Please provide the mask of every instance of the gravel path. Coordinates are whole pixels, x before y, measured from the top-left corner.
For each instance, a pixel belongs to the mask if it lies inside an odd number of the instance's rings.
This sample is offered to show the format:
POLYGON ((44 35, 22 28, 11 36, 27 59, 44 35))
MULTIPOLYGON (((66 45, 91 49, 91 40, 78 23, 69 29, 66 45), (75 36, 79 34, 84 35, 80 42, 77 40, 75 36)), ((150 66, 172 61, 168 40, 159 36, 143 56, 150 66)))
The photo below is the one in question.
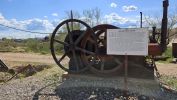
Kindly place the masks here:
MULTIPOLYGON (((65 80, 61 83, 61 78, 57 76, 55 79, 51 78, 46 78, 49 76, 44 76, 39 78, 32 76, 24 79, 19 79, 13 80, 11 81, 6 84, 0 85, 0 100, 61 100, 113 100, 125 100, 125 97, 123 97, 124 93, 122 90, 123 88, 123 79, 121 78, 105 78, 96 77, 76 76, 70 76, 65 80)), ((131 92, 127 92, 127 98, 130 98, 130 100, 155 100, 164 100, 177 100, 177 95, 172 94, 161 91, 160 87, 156 87, 157 84, 151 84, 153 82, 151 82, 147 80, 141 80, 129 79, 128 82, 128 90, 131 92), (155 97, 154 93, 157 93, 158 95, 159 96, 155 97), (144 95, 144 93, 146 93, 149 95, 144 95), (147 84, 150 84, 150 85, 147 86, 147 84), (149 91, 149 93, 146 92, 149 91), (152 86, 154 85, 155 87, 152 86), (132 88, 129 87, 134 87, 132 88)))
MULTIPOLYGON (((0 83, 0 100, 37 100, 39 99, 35 99, 35 95, 39 90, 44 88, 44 87, 48 86, 51 88, 47 89, 46 94, 49 94, 51 90, 52 91, 56 89, 53 88, 57 86, 55 86, 56 85, 61 83, 60 80, 61 80, 60 77, 59 77, 62 72, 57 69, 59 68, 54 67, 53 68, 47 69, 37 73, 35 75, 24 78, 18 79, 20 78, 16 79, 14 77, 14 79, 6 83, 0 83), (53 87, 53 84, 56 84, 54 85, 53 87)), ((44 99, 40 99, 38 100, 42 100, 44 99)), ((52 100, 54 99, 49 99, 52 100)))
MULTIPOLYGON (((52 71, 49 70, 49 75, 45 74, 47 75, 36 76, 36 75, 29 77, 21 79, 16 79, 9 82, 5 84, 0 84, 0 100, 60 100, 58 99, 65 100, 96 100, 94 99, 101 100, 121 100, 126 99, 122 96, 123 94, 122 90, 123 88, 123 80, 122 78, 118 79, 112 79, 87 77, 83 77, 77 76, 71 77, 63 82, 61 82, 61 78, 59 76, 55 76, 52 71), (53 78, 50 77, 52 76, 53 78)), ((177 95, 166 92, 161 89, 158 85, 158 84, 153 85, 154 81, 153 82, 144 80, 139 80, 129 79, 128 83, 128 87, 132 87, 134 88, 129 88, 129 91, 127 95, 133 100, 151 100, 156 97, 156 99, 154 100, 177 100, 177 95), (148 98, 147 95, 144 94, 148 94, 148 98)), ((7 61, 37 62, 49 64, 54 64, 54 62, 51 56, 49 55, 28 54, 14 53, 0 53, 0 59, 7 61)), ((157 66, 159 70, 162 74, 171 75, 175 75, 177 76, 176 72, 177 70, 177 65, 173 64, 168 64, 168 65, 157 63, 157 66)))
POLYGON ((37 79, 30 77, 32 78, 28 78, 21 80, 19 79, 11 81, 9 83, 2 85, 0 85, 0 100, 18 100, 31 99, 31 98, 35 93, 36 91, 46 85, 42 82, 40 81, 42 80, 37 79))

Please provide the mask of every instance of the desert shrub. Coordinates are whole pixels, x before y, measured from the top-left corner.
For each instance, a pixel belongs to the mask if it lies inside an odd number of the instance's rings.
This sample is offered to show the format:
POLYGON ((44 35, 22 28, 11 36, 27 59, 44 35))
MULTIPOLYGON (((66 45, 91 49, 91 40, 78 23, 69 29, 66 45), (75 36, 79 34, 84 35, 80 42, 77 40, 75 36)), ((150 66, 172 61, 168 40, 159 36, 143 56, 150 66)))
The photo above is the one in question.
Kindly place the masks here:
MULTIPOLYGON (((50 37, 47 37, 43 39, 33 39, 35 38, 24 39, 19 42, 17 42, 12 39, 4 39, 1 41, 0 42, 0 52, 31 52, 45 54, 49 54, 50 52, 50 40, 49 42, 50 37)), ((63 47, 64 46, 58 43, 56 43, 55 47, 55 51, 56 50, 58 54, 62 53, 63 47)), ((64 41, 66 35, 67 34, 63 33, 61 34, 59 35, 61 36, 56 36, 56 40, 57 39, 64 41)))

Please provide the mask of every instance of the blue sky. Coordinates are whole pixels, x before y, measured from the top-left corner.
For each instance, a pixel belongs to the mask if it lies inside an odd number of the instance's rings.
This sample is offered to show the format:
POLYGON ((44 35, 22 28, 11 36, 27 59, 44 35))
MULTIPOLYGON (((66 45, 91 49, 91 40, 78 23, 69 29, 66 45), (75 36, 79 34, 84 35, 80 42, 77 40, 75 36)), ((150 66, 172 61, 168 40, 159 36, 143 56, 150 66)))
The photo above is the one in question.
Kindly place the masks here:
MULTIPOLYGON (((64 12, 72 10, 77 11, 82 15, 83 10, 96 8, 96 7, 100 9, 101 11, 101 15, 103 22, 105 19, 108 23, 113 24, 117 23, 116 25, 120 27, 129 27, 132 25, 138 25, 139 17, 139 12, 142 11, 144 15, 157 16, 161 16, 162 12, 162 0, 112 0, 0 0, 0 24, 3 24, 9 26, 26 30, 42 32, 52 32, 56 25, 56 23, 58 23, 62 20, 66 18, 66 13, 64 12)), ((0 38, 4 37, 19 38, 36 37, 40 37, 44 35, 26 33, 9 29, 6 28, 1 26, 0 29, 0 38)), ((169 0, 170 2, 169 12, 172 13, 177 12, 177 7, 174 5, 177 5, 177 0, 169 0)))

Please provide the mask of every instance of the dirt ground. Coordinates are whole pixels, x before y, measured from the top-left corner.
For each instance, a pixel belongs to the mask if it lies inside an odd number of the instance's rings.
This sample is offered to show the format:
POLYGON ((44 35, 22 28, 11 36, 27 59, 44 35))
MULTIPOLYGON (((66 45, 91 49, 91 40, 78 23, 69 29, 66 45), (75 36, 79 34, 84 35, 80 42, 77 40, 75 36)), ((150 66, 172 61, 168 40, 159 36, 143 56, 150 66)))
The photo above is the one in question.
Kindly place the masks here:
POLYGON ((50 64, 55 64, 55 63, 51 55, 45 55, 30 53, 0 53, 0 59, 8 66, 16 66, 26 63, 35 63, 50 64))
MULTIPOLYGON (((108 78, 98 79, 98 81, 94 80, 89 80, 93 78, 88 78, 85 80, 86 78, 72 77, 64 81, 62 81, 61 74, 62 74, 61 70, 57 67, 52 67, 52 68, 44 70, 39 73, 37 73, 32 76, 20 79, 15 79, 10 81, 6 84, 0 84, 0 100, 32 100, 53 100, 64 99, 68 100, 67 98, 75 100, 79 97, 83 97, 85 100, 86 95, 90 96, 94 95, 92 91, 99 91, 97 92, 93 92, 97 95, 104 94, 99 97, 106 97, 113 98, 116 92, 118 96, 121 92, 116 90, 114 94, 114 90, 113 90, 109 88, 104 89, 93 88, 97 90, 92 90, 93 86, 100 87, 106 87, 106 84, 115 88, 117 85, 121 87, 123 87, 123 81, 121 82, 118 78, 117 80, 111 79, 114 81, 110 82, 112 80, 108 78), (80 88, 76 88, 73 86, 84 86, 80 88), (70 86, 75 88, 68 88, 68 85, 69 86, 70 86), (88 84, 92 85, 90 87, 86 87, 90 85, 88 84), (116 84, 114 87, 115 82, 116 84), (97 82, 102 82, 100 83, 97 82), (75 99, 72 98, 77 98, 75 99)), ((32 64, 39 63, 57 66, 54 61, 51 55, 45 55, 26 53, 0 53, 0 58, 5 64, 9 66, 13 66, 25 64, 32 64)), ((161 91, 155 91, 157 90, 161 90, 161 88, 156 87, 156 84, 154 88, 150 83, 154 83, 152 82, 148 83, 147 81, 143 80, 137 80, 139 81, 135 81, 135 85, 132 84, 133 81, 128 81, 131 82, 127 85, 134 87, 131 91, 135 92, 136 91, 141 91, 138 93, 142 94, 145 93, 153 94, 153 95, 157 93, 157 98, 159 93, 160 94, 162 94, 158 96, 165 99, 163 100, 177 100, 176 98, 177 98, 175 94, 174 95, 169 93, 161 93, 161 91), (144 83, 148 84, 148 89, 144 85, 144 83), (148 92, 146 91, 151 90, 152 87, 153 87, 153 91, 148 92), (137 82, 143 83, 143 86, 137 82)), ((177 64, 167 64, 157 63, 157 66, 159 70, 162 74, 168 75, 172 75, 176 77, 177 77, 177 64)))
POLYGON ((160 73, 165 75, 177 77, 177 64, 168 64, 160 63, 156 63, 158 69, 160 73))
MULTIPOLYGON (((14 63, 13 62, 25 63, 26 61, 26 63, 29 62, 39 63, 48 64, 55 64, 55 63, 51 55, 44 55, 29 53, 0 53, 0 59, 5 62, 8 66, 13 66, 14 63)), ((160 63, 156 63, 157 65, 157 67, 161 74, 173 76, 177 77, 177 64, 168 64, 160 63)))

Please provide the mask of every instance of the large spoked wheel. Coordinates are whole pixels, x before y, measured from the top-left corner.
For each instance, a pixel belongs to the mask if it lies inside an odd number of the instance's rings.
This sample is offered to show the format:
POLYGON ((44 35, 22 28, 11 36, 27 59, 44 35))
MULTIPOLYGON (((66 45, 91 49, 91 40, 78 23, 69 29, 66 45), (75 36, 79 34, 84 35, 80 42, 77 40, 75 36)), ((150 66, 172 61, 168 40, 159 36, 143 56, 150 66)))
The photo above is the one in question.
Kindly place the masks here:
POLYGON ((97 54, 94 58, 92 55, 87 55, 89 54, 82 53, 81 58, 85 61, 83 62, 92 63, 91 71, 95 73, 100 73, 105 74, 117 72, 119 70, 123 67, 122 63, 123 61, 121 60, 123 60, 122 56, 115 56, 107 55, 107 46, 106 41, 107 35, 106 37, 107 33, 107 29, 118 29, 118 27, 111 25, 105 24, 101 24, 103 25, 99 25, 92 28, 96 36, 96 44, 91 44, 90 39, 90 37, 84 37, 84 38, 81 44, 82 48, 89 49, 91 49, 88 47, 97 47, 97 54))
POLYGON ((51 53, 55 62, 56 62, 59 67, 68 72, 75 73, 81 72, 87 70, 89 66, 83 63, 80 58, 80 53, 83 52, 90 55, 95 55, 95 53, 84 49, 80 47, 80 43, 84 36, 88 34, 94 34, 91 28, 87 24, 82 21, 75 19, 70 19, 62 22, 57 26, 53 33, 51 37, 50 47, 51 49, 51 53), (73 65, 70 65, 71 63, 73 65), (68 63, 69 65, 67 65, 68 63), (70 67, 71 66, 73 67, 70 67))

